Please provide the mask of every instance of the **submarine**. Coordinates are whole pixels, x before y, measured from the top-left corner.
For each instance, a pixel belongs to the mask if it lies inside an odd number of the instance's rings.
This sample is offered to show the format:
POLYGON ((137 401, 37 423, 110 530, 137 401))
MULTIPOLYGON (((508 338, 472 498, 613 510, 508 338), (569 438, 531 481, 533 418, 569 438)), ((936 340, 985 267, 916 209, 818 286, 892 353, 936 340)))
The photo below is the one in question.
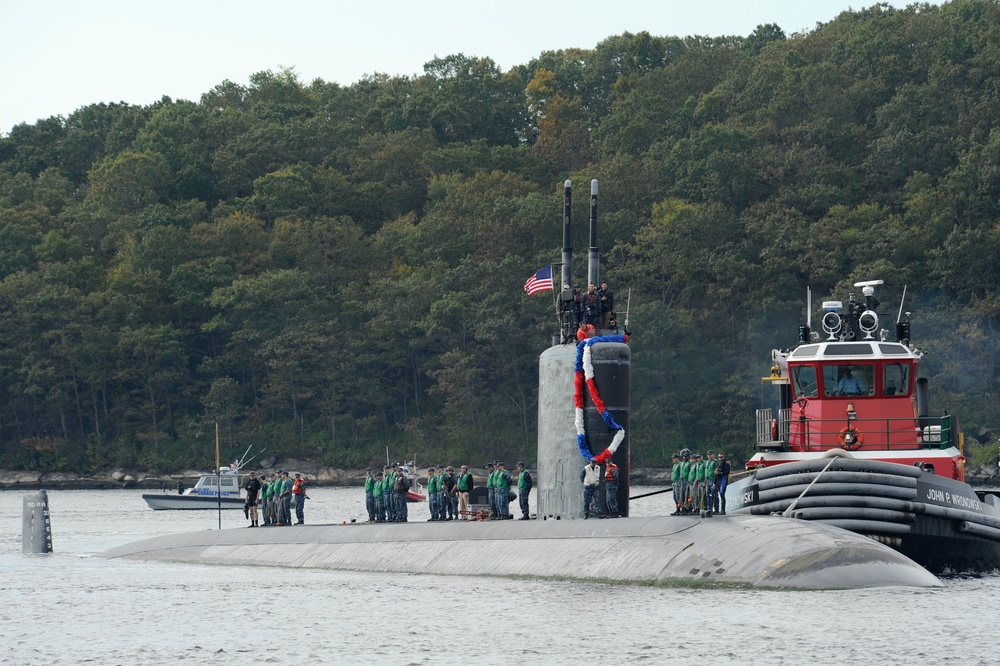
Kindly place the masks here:
POLYGON ((234 528, 160 536, 116 547, 99 554, 104 558, 177 563, 304 568, 373 573, 509 577, 613 583, 827 589, 885 586, 933 587, 942 585, 935 576, 887 546, 843 529, 806 521, 758 516, 662 517, 603 520, 552 520, 427 523, 303 525, 290 529, 251 530, 234 528))
MULTIPOLYGON (((311 568, 374 573, 511 577, 615 583, 831 589, 891 586, 936 587, 942 583, 924 568, 882 543, 834 526, 790 518, 750 515, 629 517, 630 409, 631 352, 625 335, 598 335, 578 341, 572 302, 572 248, 570 244, 571 181, 564 182, 562 285, 556 297, 561 329, 539 359, 537 518, 533 520, 433 523, 301 525, 292 530, 215 530, 160 536, 112 548, 97 555, 102 558, 201 564, 311 568), (586 521, 579 472, 591 458, 615 462, 621 471, 618 493, 620 519, 586 521)), ((598 182, 592 180, 588 283, 599 284, 596 232, 598 182)), ((603 473, 599 500, 604 505, 603 473)))

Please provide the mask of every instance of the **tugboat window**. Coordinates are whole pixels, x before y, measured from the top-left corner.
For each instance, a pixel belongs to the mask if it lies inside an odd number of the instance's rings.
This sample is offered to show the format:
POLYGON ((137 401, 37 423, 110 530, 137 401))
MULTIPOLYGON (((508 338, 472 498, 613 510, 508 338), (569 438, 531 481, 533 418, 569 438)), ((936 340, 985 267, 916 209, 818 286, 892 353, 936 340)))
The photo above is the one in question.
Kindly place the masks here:
POLYGON ((799 358, 804 357, 811 357, 816 355, 819 349, 818 345, 810 345, 801 347, 792 352, 791 357, 799 358))
POLYGON ((903 364, 888 364, 883 367, 883 394, 887 396, 905 396, 909 394, 909 378, 910 366, 903 364))
POLYGON ((799 366, 792 368, 792 375, 794 386, 794 392, 797 397, 804 397, 810 398, 818 396, 818 389, 816 371, 815 366, 799 366))
POLYGON ((878 345, 882 354, 887 355, 907 355, 909 352, 907 348, 900 344, 892 343, 883 343, 878 345))
POLYGON ((823 370, 824 390, 826 396, 853 397, 874 395, 874 366, 870 364, 852 364, 848 365, 833 365, 825 366, 823 370))
POLYGON ((837 344, 828 344, 824 351, 824 356, 846 356, 869 355, 873 355, 872 345, 865 343, 837 343, 837 344))

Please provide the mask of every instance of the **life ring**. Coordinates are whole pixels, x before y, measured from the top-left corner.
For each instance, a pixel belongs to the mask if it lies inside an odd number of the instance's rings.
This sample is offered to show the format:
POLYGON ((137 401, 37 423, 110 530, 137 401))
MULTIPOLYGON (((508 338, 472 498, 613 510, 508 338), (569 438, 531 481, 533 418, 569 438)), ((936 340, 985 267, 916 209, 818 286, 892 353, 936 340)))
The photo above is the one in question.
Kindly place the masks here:
POLYGON ((863 443, 863 434, 858 430, 849 426, 842 429, 838 436, 838 440, 842 448, 851 451, 855 451, 859 449, 863 443), (850 437, 850 441, 845 443, 849 435, 850 437))
POLYGON ((771 433, 772 441, 778 441, 778 423, 776 419, 772 419, 771 426, 771 433))

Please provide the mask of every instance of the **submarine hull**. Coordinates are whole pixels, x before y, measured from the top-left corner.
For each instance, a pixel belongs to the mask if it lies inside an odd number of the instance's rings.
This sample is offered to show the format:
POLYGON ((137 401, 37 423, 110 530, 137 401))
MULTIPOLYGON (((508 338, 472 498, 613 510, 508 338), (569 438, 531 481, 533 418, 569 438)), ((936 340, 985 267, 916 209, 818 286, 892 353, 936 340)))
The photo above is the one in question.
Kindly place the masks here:
POLYGON ((299 526, 289 529, 202 531, 157 537, 117 547, 101 553, 99 557, 198 564, 276 566, 363 572, 518 577, 662 585, 681 584, 736 585, 817 589, 886 586, 939 587, 937 578, 898 552, 869 539, 841 529, 805 521, 754 516, 625 518, 614 520, 592 520, 384 525, 358 524, 299 526))

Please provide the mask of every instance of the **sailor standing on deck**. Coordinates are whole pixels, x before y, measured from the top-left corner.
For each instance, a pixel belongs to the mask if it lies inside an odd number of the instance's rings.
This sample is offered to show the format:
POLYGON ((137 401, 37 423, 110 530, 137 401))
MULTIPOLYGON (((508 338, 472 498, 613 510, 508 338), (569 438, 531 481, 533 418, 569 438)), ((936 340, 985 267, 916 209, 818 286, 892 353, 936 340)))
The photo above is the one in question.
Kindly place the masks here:
POLYGON ((261 488, 259 494, 259 502, 258 500, 259 510, 265 526, 269 526, 271 522, 268 509, 268 505, 270 500, 269 476, 266 472, 262 472, 260 477, 261 481, 261 488))
POLYGON ((600 303, 601 319, 599 328, 604 329, 610 329, 609 325, 614 309, 614 294, 606 281, 602 281, 600 287, 597 291, 597 295, 600 303))
POLYGON ((681 513, 682 504, 681 481, 680 479, 681 467, 680 457, 678 453, 674 453, 671 457, 672 461, 671 476, 672 495, 675 506, 675 511, 671 515, 677 515, 681 513))
POLYGON ((618 493, 619 469, 613 461, 608 460, 606 467, 605 476, 606 501, 610 519, 620 517, 618 503, 618 493))
POLYGON ((491 461, 486 464, 486 485, 488 498, 489 514, 491 519, 495 519, 497 515, 496 512, 496 502, 494 482, 495 476, 494 463, 491 461))
POLYGON ((391 488, 389 485, 390 466, 388 464, 383 467, 383 473, 381 481, 382 493, 382 513, 381 511, 382 522, 391 522, 390 506, 390 500, 391 488))
POLYGON ((495 482, 498 501, 498 510, 499 518, 503 520, 512 518, 509 507, 510 503, 510 487, 512 479, 510 474, 506 470, 503 462, 498 461, 495 482))
POLYGON ((383 497, 386 506, 387 520, 390 522, 398 522, 400 515, 399 507, 397 505, 395 492, 394 491, 395 485, 399 472, 397 463, 393 463, 384 479, 385 487, 383 497))
POLYGON ((581 473, 581 479, 584 489, 584 518, 588 519, 592 512, 595 516, 599 514, 597 500, 601 475, 599 466, 596 457, 592 457, 590 461, 583 469, 581 473))
POLYGON ((592 282, 588 286, 588 292, 583 297, 583 319, 589 325, 595 328, 601 324, 601 303, 597 294, 597 288, 592 282))
POLYGON ((688 499, 688 509, 689 513, 696 513, 698 504, 697 470, 699 461, 699 454, 692 452, 690 458, 687 475, 688 489, 687 497, 688 499))
POLYGON ((272 527, 278 524, 278 514, 277 507, 279 486, 278 479, 278 475, 272 472, 267 475, 267 501, 264 505, 264 513, 267 517, 266 524, 272 527))
POLYGON ((688 513, 697 513, 697 488, 696 481, 698 457, 697 453, 692 452, 687 470, 687 507, 688 513))
POLYGON ((468 520, 469 504, 470 494, 474 487, 474 479, 472 473, 468 471, 467 465, 462 465, 460 474, 457 480, 457 486, 459 502, 459 514, 463 520, 468 520))
POLYGON ((681 514, 689 513, 691 505, 690 489, 688 481, 688 477, 690 469, 690 451, 686 448, 681 451, 682 460, 680 466, 680 481, 681 487, 680 492, 681 514))
POLYGON ((429 508, 431 516, 427 521, 438 521, 438 478, 436 474, 436 470, 433 466, 428 468, 427 473, 427 493, 429 508))
POLYGON ((282 489, 280 497, 281 501, 283 521, 280 524, 287 526, 292 524, 292 499, 293 483, 287 470, 282 470, 282 489))
POLYGON ((307 498, 306 491, 306 482, 300 473, 296 473, 292 491, 292 496, 294 500, 296 517, 296 525, 304 524, 304 502, 307 498))
POLYGON ((397 515, 396 522, 408 522, 408 509, 406 501, 407 494, 410 488, 410 481, 401 468, 397 476, 394 486, 395 501, 397 506, 397 515))
POLYGON ((446 470, 446 472, 442 479, 445 503, 447 516, 446 520, 457 520, 458 516, 458 503, 457 480, 455 475, 453 466, 449 465, 446 470))
POLYGON ((375 522, 375 508, 373 492, 375 481, 375 476, 372 472, 371 468, 367 468, 367 475, 364 486, 365 494, 365 500, 366 510, 368 514, 368 522, 375 522))
POLYGON ((439 521, 446 521, 447 504, 447 500, 444 487, 445 469, 443 465, 439 465, 437 468, 437 475, 438 501, 437 499, 439 521))
POLYGON ((529 498, 533 483, 531 475, 527 471, 523 462, 519 461, 516 465, 518 472, 518 485, 519 505, 522 515, 519 520, 527 520, 530 518, 529 513, 529 498))
POLYGON ((706 495, 705 504, 705 509, 714 513, 718 513, 718 495, 715 476, 718 463, 713 450, 707 451, 707 458, 704 462, 705 474, 705 491, 706 495))
POLYGON ((284 488, 284 471, 279 469, 276 477, 272 494, 272 500, 274 504, 275 520, 275 526, 284 526, 283 501, 282 495, 284 488))
POLYGON ((717 496, 718 505, 721 509, 721 515, 726 515, 726 500, 725 495, 728 484, 730 471, 731 469, 730 464, 726 458, 725 454, 721 453, 718 456, 715 478, 716 478, 717 496))
POLYGON ((703 457, 700 453, 695 453, 695 461, 692 466, 693 470, 695 499, 694 500, 694 509, 699 512, 705 509, 705 471, 703 457))
POLYGON ((248 479, 244 486, 246 493, 246 502, 249 509, 249 516, 251 523, 248 527, 258 527, 258 495, 261 487, 261 483, 257 478, 255 472, 251 471, 248 479))
POLYGON ((383 471, 377 471, 374 478, 372 494, 375 514, 374 523, 385 523, 385 507, 383 498, 384 492, 384 480, 383 471))

